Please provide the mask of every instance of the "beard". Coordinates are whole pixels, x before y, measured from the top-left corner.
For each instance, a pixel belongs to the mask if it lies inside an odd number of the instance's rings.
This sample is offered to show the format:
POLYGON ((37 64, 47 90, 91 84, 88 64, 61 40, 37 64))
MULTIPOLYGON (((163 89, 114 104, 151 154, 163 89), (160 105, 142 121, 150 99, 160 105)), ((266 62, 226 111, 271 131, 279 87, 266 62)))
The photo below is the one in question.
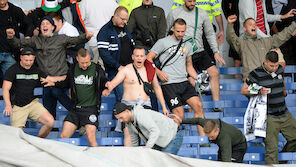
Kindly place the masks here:
POLYGON ((193 8, 189 8, 192 6, 188 6, 185 4, 186 9, 190 11, 192 11, 194 9, 194 5, 193 8))

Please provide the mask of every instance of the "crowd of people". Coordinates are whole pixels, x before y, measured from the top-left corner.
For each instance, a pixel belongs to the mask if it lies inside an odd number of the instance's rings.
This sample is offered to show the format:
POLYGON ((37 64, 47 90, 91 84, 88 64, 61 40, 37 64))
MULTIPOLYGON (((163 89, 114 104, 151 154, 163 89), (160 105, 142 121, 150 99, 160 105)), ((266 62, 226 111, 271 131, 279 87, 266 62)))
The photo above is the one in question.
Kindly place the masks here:
MULTIPOLYGON (((204 117, 203 106, 196 88, 199 73, 208 75, 212 101, 220 101, 219 74, 216 63, 227 64, 219 52, 219 47, 224 41, 225 36, 230 46, 229 56, 234 59, 234 67, 242 66, 243 85, 241 93, 249 97, 263 95, 267 95, 267 120, 266 137, 264 141, 266 149, 265 160, 267 164, 278 163, 277 136, 281 132, 288 141, 283 151, 291 152, 296 151, 296 137, 293 132, 296 128, 296 121, 287 108, 285 102, 286 93, 283 75, 285 65, 293 63, 284 60, 296 59, 289 49, 295 40, 296 30, 296 10, 286 4, 293 3, 288 0, 284 3, 273 0, 222 0, 222 4, 217 0, 174 0, 172 9, 167 16, 162 8, 154 5, 152 0, 123 0, 118 4, 113 0, 64 0, 60 3, 56 0, 43 0, 41 8, 25 11, 6 0, 0 0, 0 60, 1 72, 0 76, 3 80, 2 91, 5 107, 3 113, 10 116, 12 127, 25 128, 27 118, 43 124, 38 135, 44 139, 52 129, 56 116, 56 107, 58 100, 69 112, 64 121, 61 138, 70 138, 77 128, 85 132, 90 146, 97 146, 96 133, 99 124, 98 119, 102 96, 107 97, 113 91, 116 98, 113 114, 118 120, 116 131, 124 132, 124 146, 139 146, 141 138, 147 147, 177 155, 183 139, 181 124, 196 124, 200 136, 206 136, 219 146, 218 160, 230 162, 242 162, 247 149, 247 140, 239 129, 218 119, 208 119, 204 117), (61 10, 70 6, 74 20, 67 22, 63 17, 61 10), (194 119, 184 119, 184 107, 187 103, 193 111, 194 119), (34 88, 43 86, 42 105, 34 95, 34 88), (263 87, 254 95, 248 88, 255 83, 263 87), (223 27, 222 8, 228 24, 225 32, 223 27), (276 27, 282 19, 287 26, 276 27), (214 16, 219 28, 212 23, 214 16), (159 111, 158 103, 160 103, 163 114, 159 111)), ((223 108, 213 108, 212 112, 223 112, 223 108)))

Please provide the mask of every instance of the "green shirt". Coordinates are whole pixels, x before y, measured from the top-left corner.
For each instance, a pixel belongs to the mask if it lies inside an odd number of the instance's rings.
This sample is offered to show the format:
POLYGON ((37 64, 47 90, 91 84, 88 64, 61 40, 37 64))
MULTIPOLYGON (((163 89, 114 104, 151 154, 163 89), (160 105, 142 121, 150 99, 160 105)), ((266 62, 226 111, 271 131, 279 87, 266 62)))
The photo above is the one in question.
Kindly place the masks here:
POLYGON ((83 107, 90 106, 96 106, 98 101, 96 92, 95 87, 95 82, 96 76, 95 78, 96 70, 96 65, 92 63, 91 64, 86 70, 81 69, 77 63, 74 70, 74 80, 76 87, 77 97, 78 101, 77 106, 85 106, 83 107))
POLYGON ((220 130, 220 131, 215 141, 211 141, 218 145, 221 152, 221 160, 225 162, 231 162, 232 152, 232 147, 238 144, 246 143, 246 140, 244 136, 241 131, 232 125, 226 123, 218 119, 208 119, 196 118, 192 118, 190 119, 184 119, 182 122, 182 124, 197 124, 203 127, 205 127, 204 126, 206 122, 211 120, 216 122, 217 123, 220 130))

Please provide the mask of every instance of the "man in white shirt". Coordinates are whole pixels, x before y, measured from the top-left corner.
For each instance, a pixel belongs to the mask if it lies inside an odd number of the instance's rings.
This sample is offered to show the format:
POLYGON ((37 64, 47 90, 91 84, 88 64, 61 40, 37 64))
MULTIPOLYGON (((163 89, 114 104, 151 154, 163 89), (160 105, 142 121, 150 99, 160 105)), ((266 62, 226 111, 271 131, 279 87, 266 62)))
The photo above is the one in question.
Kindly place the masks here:
POLYGON ((93 61, 95 63, 99 63, 104 70, 104 65, 102 60, 100 56, 99 55, 97 41, 97 35, 102 26, 106 24, 111 18, 113 15, 115 10, 118 6, 118 4, 113 0, 82 0, 79 5, 81 14, 81 17, 88 32, 89 31, 94 32, 94 35, 87 44, 89 47, 88 49, 92 55, 93 61))

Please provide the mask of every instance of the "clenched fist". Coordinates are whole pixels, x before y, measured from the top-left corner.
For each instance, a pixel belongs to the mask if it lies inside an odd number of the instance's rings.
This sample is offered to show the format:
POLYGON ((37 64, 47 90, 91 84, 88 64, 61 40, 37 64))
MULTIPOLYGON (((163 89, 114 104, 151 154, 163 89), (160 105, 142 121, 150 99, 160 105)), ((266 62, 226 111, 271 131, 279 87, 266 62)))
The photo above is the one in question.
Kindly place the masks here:
POLYGON ((6 29, 7 38, 10 39, 14 37, 15 33, 14 29, 10 28, 8 29, 6 29))
POLYGON ((230 15, 227 20, 228 20, 228 24, 232 24, 233 23, 237 20, 237 16, 235 15, 230 15))

